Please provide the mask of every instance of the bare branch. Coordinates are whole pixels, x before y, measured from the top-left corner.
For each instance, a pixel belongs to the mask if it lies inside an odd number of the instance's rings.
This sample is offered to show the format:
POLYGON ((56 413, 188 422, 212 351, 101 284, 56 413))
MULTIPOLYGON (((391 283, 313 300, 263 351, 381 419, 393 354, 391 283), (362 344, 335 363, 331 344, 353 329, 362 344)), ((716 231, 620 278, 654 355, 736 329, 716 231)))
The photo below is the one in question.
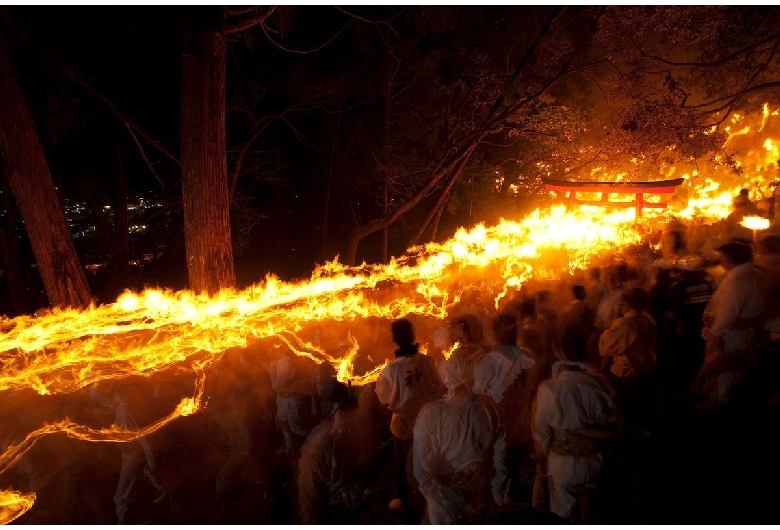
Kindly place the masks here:
POLYGON ((164 187, 164 183, 157 173, 147 157, 142 146, 139 141, 133 130, 129 124, 125 123, 126 126, 129 132, 139 149, 140 154, 153 174, 157 181, 164 187))
POLYGON ((228 5, 225 10, 227 15, 236 16, 240 16, 249 13, 257 13, 259 6, 250 6, 243 9, 238 9, 230 8, 228 5))
POLYGON ((26 44, 32 46, 43 57, 51 63, 64 71, 67 76, 73 81, 77 83, 87 92, 107 106, 114 115, 131 130, 138 134, 169 159, 178 165, 181 165, 179 159, 171 153, 122 112, 117 105, 113 103, 110 99, 98 91, 79 75, 74 68, 45 51, 35 46, 31 37, 11 16, 6 10, 0 7, 0 15, 26 44))
POLYGON ((751 93, 774 88, 780 87, 780 81, 775 81, 754 85, 734 94, 729 95, 714 99, 708 102, 702 103, 695 105, 683 106, 684 109, 704 109, 709 106, 717 104, 721 102, 726 102, 718 108, 707 110, 706 113, 714 113, 719 112, 730 106, 734 105, 737 101, 751 93))
POLYGON ((744 54, 759 48, 765 44, 780 39, 780 34, 772 34, 764 39, 715 60, 707 62, 699 61, 683 62, 673 61, 660 56, 655 55, 645 51, 641 44, 634 39, 632 40, 635 46, 642 56, 666 64, 674 66, 709 67, 722 65, 744 54))
POLYGON ((370 24, 378 25, 385 24, 395 19, 402 14, 405 9, 405 7, 401 9, 399 13, 387 19, 378 21, 374 21, 364 17, 354 14, 339 6, 333 6, 338 10, 350 17, 370 24))
MULTIPOLYGON (((555 7, 544 22, 535 40, 524 53, 510 77, 512 83, 516 82, 525 65, 529 62, 545 36, 550 29, 553 23, 563 11, 563 7, 555 7)), ((488 115, 489 117, 494 115, 499 109, 505 98, 503 91, 496 99, 488 115)))
MULTIPOLYGON (((223 33, 228 34, 236 34, 251 28, 257 25, 263 24, 268 17, 275 12, 277 6, 271 6, 255 14, 255 15, 233 23, 225 23, 223 26, 223 33)), ((232 12, 229 9, 227 12, 229 15, 240 14, 237 12, 232 12)), ((254 11, 254 9, 249 11, 243 9, 244 13, 254 11)))
POLYGON ((268 27, 264 22, 260 24, 266 36, 272 44, 286 52, 304 55, 317 52, 336 40, 341 33, 353 22, 351 20, 330 39, 326 42, 319 46, 310 50, 296 50, 286 47, 274 39, 270 34, 268 27))

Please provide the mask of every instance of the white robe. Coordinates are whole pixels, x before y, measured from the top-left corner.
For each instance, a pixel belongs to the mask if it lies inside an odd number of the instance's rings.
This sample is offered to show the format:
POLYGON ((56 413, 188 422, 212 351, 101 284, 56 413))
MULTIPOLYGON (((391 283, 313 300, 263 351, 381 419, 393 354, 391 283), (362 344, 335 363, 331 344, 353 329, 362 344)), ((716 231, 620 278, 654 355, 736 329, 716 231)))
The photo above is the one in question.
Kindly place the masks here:
POLYGON ((473 390, 475 394, 481 394, 489 396, 497 404, 501 403, 510 388, 517 384, 522 372, 530 369, 535 365, 535 361, 527 355, 521 346, 497 345, 474 367, 474 383, 473 390))
POLYGON ((407 440, 412 438, 414 425, 418 413, 425 404, 441 396, 442 386, 433 359, 423 354, 418 353, 411 356, 399 356, 384 368, 376 383, 375 391, 379 401, 393 413, 391 421, 390 430, 396 438, 407 440))
MULTIPOLYGON (((764 279, 751 262, 735 266, 723 275, 704 312, 704 318, 713 322, 706 330, 710 336, 722 339, 726 355, 741 358, 751 354, 755 339, 755 328, 735 324, 740 320, 758 318, 763 311, 764 299, 764 279)), ((737 378, 737 371, 730 370, 716 374, 714 382, 714 397, 721 402, 728 399, 731 389, 737 378)))
POLYGON ((464 388, 465 394, 450 396, 427 404, 419 413, 414 431, 413 458, 414 475, 426 500, 430 524, 453 524, 479 507, 483 502, 479 495, 485 495, 489 485, 492 501, 501 503, 501 488, 506 475, 504 464, 505 450, 505 438, 496 411, 490 401, 481 396, 474 396, 464 388), (456 486, 463 483, 471 484, 465 488, 456 486))
POLYGON ((545 381, 538 387, 534 421, 534 438, 547 457, 547 469, 549 477, 550 511, 566 519, 573 515, 578 500, 577 489, 579 485, 592 486, 598 477, 603 461, 601 454, 589 456, 562 455, 552 452, 553 430, 571 430, 587 428, 601 424, 608 413, 615 407, 614 391, 603 379, 598 379, 586 372, 569 370, 561 372, 555 378, 545 381))

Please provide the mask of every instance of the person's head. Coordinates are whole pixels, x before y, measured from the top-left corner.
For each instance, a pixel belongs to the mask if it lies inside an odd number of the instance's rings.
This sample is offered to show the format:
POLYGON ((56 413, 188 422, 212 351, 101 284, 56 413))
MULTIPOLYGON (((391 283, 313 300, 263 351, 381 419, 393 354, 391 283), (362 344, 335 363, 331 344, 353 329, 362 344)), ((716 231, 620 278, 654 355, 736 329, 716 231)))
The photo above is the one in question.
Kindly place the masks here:
POLYGON ((571 291, 573 299, 581 301, 586 299, 587 295, 586 288, 582 285, 574 285, 571 287, 571 291))
POLYGON ((503 312, 517 317, 519 315, 519 311, 521 300, 516 298, 515 299, 509 300, 504 307, 502 311, 503 312))
POLYGON ((583 338, 578 334, 564 332, 559 340, 557 340, 554 346, 555 351, 559 359, 564 361, 579 362, 584 361, 587 354, 587 344, 583 338))
POLYGON ((594 267, 589 270, 589 277, 594 281, 600 281, 601 277, 601 269, 598 267, 594 267))
POLYGON ((747 188, 743 188, 735 198, 732 204, 736 207, 741 207, 745 205, 750 202, 749 197, 749 192, 747 188))
POLYGON ((552 294, 550 290, 544 289, 540 289, 535 294, 535 300, 538 307, 551 303, 552 298, 552 294))
POLYGON ((336 378, 336 370, 330 363, 325 361, 315 367, 315 382, 321 386, 330 381, 336 378))
POLYGON ((662 257, 671 257, 678 256, 684 248, 684 241, 682 232, 676 230, 672 230, 664 233, 661 244, 662 257))
POLYGON ((612 269, 614 270, 610 270, 606 276, 605 287, 610 291, 614 289, 622 288, 623 282, 623 277, 620 271, 616 269, 612 269))
POLYGON ((729 270, 739 265, 752 261, 753 258, 752 249, 749 243, 741 239, 735 238, 715 249, 721 254, 721 264, 725 270, 729 270))
POLYGON ((478 317, 473 314, 464 314, 453 319, 450 325, 451 329, 451 338, 453 342, 457 341, 463 344, 473 343, 478 344, 483 342, 483 327, 478 317))
POLYGON ((439 366, 439 374, 442 382, 450 392, 457 390, 469 390, 469 379, 467 373, 467 363, 465 357, 461 356, 453 356, 442 361, 439 366))
POLYGON ((517 322, 514 316, 504 313, 503 313, 496 316, 493 321, 493 332, 495 340, 502 345, 515 345, 517 342, 517 322))
POLYGON ((774 235, 770 235, 764 237, 759 240, 756 246, 756 253, 758 254, 767 255, 780 254, 780 236, 774 235))
POLYGON ((357 408, 357 401, 348 385, 340 382, 337 382, 332 385, 329 401, 333 403, 333 408, 331 412, 335 413, 339 412, 343 413, 348 412, 357 408))
POLYGON ((621 316, 625 314, 630 311, 633 311, 637 309, 638 303, 635 292, 632 290, 624 290, 621 295, 615 309, 616 313, 621 316))
POLYGON ((536 306, 534 302, 530 301, 524 301, 519 304, 518 309, 518 314, 520 319, 525 320, 530 320, 535 318, 536 314, 536 306))
POLYGON ((392 336, 394 343, 401 347, 412 345, 414 342, 414 333, 412 323, 408 320, 404 319, 400 319, 392 322, 391 326, 392 336))

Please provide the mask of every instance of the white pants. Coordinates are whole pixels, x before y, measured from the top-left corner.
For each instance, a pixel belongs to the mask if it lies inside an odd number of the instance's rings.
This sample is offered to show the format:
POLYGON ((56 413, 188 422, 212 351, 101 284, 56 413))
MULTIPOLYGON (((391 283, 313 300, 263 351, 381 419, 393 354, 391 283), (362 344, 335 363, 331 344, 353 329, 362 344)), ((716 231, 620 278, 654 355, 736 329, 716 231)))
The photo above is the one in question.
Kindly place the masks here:
POLYGON ((570 518, 574 516, 578 503, 577 486, 590 486, 594 485, 599 475, 603 462, 601 455, 587 456, 560 455, 551 451, 548 455, 547 462, 549 481, 550 511, 564 518, 570 518))

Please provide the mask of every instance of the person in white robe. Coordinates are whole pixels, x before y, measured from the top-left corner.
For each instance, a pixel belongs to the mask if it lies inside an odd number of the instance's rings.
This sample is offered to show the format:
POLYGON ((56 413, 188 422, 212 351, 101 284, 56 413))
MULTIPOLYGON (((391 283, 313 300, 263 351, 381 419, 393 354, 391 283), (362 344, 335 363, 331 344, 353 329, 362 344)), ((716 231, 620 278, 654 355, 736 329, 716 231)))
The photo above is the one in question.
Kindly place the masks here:
POLYGON ((452 357, 440 364, 439 373, 448 390, 445 397, 428 404, 419 412, 414 431, 413 458, 414 474, 426 502, 426 520, 431 524, 455 524, 482 507, 500 505, 502 501, 502 487, 506 473, 504 466, 505 450, 505 434, 495 404, 485 396, 474 395, 469 387, 466 358, 452 357))

